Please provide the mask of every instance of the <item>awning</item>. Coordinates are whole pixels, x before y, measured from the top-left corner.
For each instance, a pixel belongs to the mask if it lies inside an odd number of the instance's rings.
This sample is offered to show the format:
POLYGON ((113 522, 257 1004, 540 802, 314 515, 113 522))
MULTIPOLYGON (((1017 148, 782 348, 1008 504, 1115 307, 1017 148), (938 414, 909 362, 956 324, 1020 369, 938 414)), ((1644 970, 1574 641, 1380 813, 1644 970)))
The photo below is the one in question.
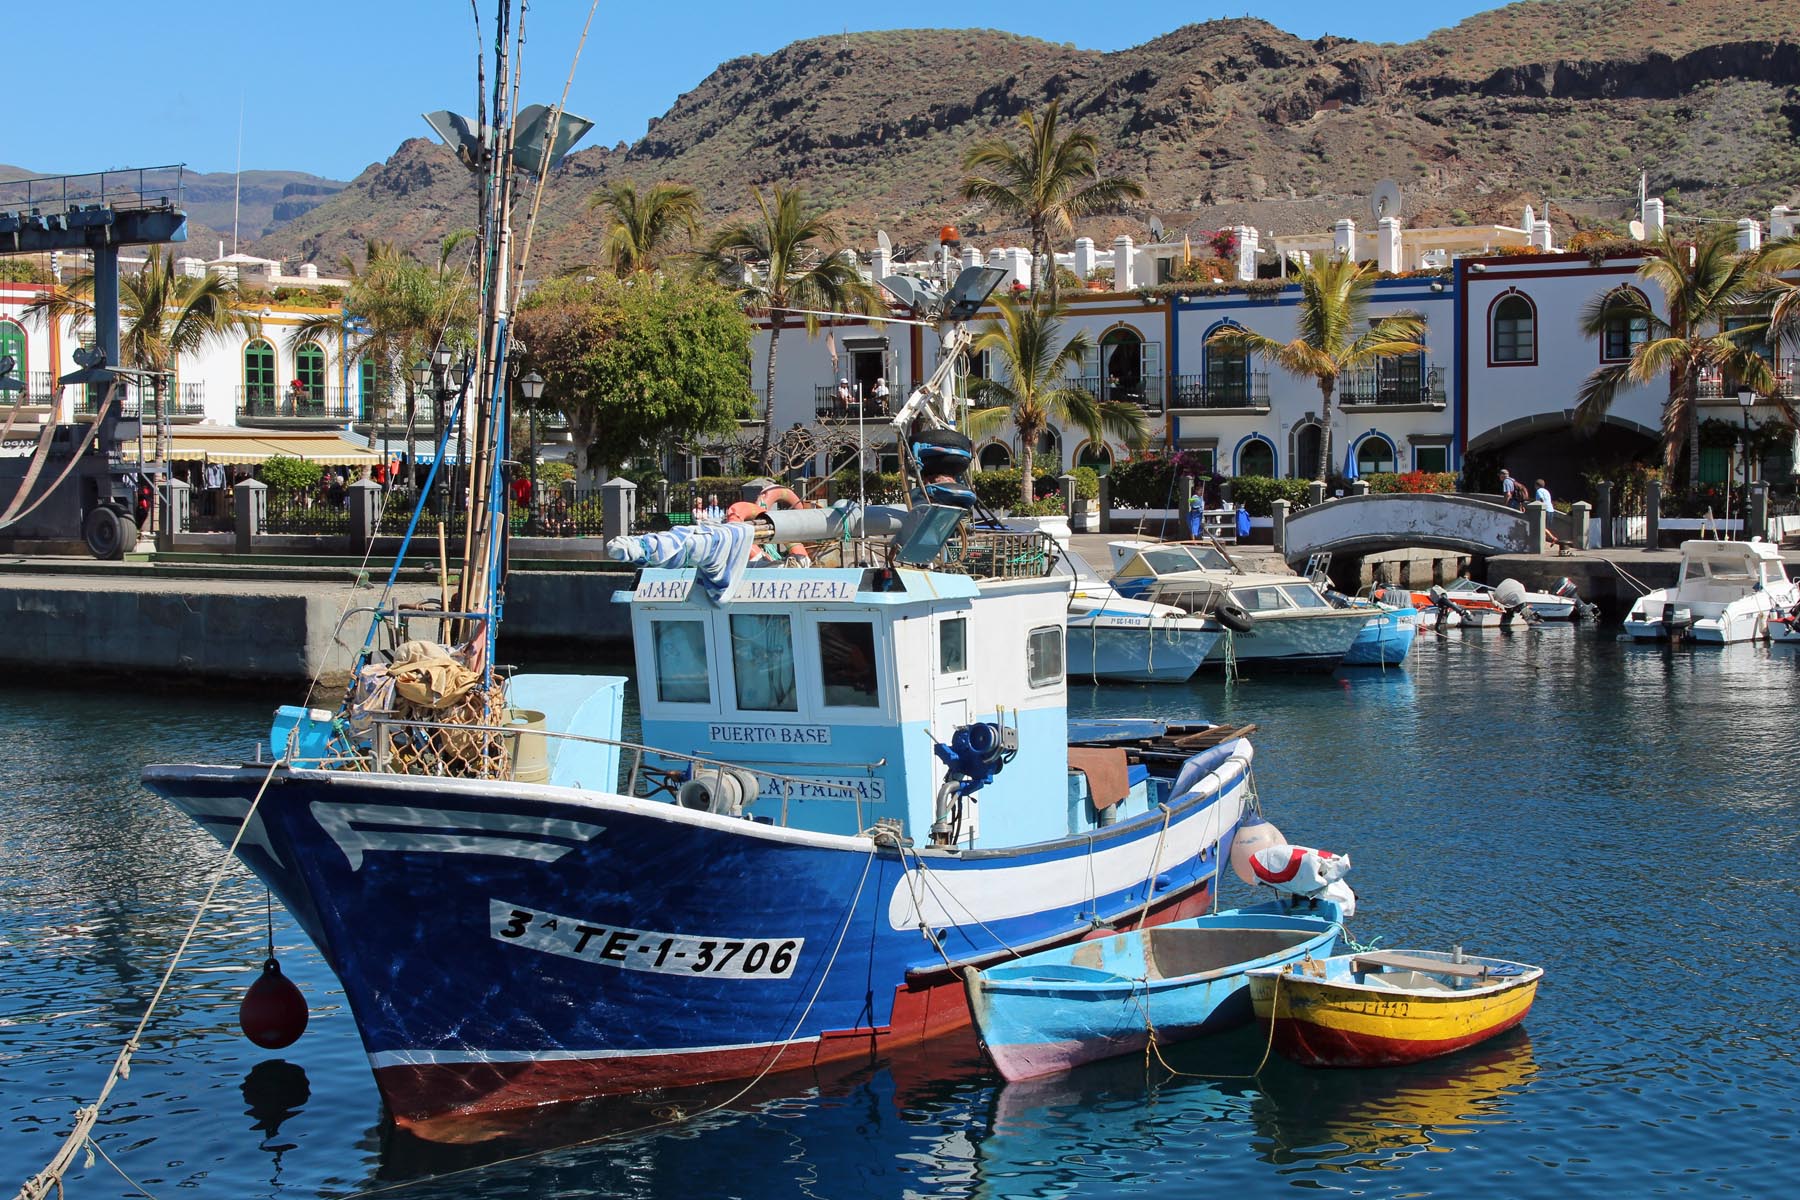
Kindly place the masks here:
MULTIPOLYGON (((342 436, 347 442, 373 453, 377 461, 384 451, 390 459, 398 459, 410 453, 414 462, 424 464, 435 461, 438 443, 432 438, 416 438, 410 443, 403 437, 382 438, 379 434, 367 435, 346 431, 342 436)), ((458 462, 456 438, 454 434, 448 439, 445 455, 445 463, 452 464, 458 462)))
MULTIPOLYGON (((257 464, 276 456, 299 458, 324 465, 373 466, 381 461, 380 454, 350 441, 335 431, 307 432, 269 432, 225 429, 199 430, 176 427, 170 434, 170 457, 173 462, 198 461, 220 464, 257 464)), ((142 442, 147 458, 154 455, 155 439, 147 430, 142 442)))

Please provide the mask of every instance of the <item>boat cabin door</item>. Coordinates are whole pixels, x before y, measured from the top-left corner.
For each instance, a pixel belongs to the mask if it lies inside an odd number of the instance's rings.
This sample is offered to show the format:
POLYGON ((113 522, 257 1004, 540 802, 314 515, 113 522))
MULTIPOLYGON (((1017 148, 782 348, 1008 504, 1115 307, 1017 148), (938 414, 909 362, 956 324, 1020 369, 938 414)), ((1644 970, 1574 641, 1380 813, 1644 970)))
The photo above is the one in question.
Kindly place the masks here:
MULTIPOLYGON (((970 659, 970 621, 965 612, 934 615, 933 624, 932 720, 931 733, 936 741, 947 744, 956 729, 974 720, 974 679, 970 659)), ((966 845, 977 836, 978 805, 967 805, 961 827, 961 841, 966 845)))

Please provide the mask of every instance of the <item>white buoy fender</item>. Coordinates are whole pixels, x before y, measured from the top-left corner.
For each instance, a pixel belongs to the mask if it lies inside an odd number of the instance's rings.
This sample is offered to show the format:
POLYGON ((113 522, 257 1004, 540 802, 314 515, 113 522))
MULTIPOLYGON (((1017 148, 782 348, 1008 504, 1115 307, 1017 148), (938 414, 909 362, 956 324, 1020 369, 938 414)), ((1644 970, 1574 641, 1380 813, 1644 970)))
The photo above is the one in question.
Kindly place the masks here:
POLYGON ((1257 877, 1251 865, 1252 856, 1262 849, 1286 844, 1286 839, 1273 824, 1259 817, 1252 817, 1240 826, 1234 838, 1230 852, 1231 868, 1243 883, 1253 886, 1257 881, 1257 877))

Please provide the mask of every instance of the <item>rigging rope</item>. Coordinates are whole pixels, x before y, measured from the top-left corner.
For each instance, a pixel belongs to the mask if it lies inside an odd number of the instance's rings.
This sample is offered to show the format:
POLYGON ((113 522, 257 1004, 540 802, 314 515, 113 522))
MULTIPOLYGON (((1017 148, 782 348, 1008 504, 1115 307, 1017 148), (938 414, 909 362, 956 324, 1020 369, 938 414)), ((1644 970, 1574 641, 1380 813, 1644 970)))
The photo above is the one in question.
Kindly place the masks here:
POLYGON ((116 376, 110 384, 96 416, 86 431, 80 444, 59 476, 34 503, 19 512, 20 507, 34 486, 48 459, 48 449, 56 428, 55 422, 47 422, 44 426, 31 463, 15 495, 0 519, 0 530, 21 521, 44 504, 54 494, 85 455, 109 412, 118 387, 116 376))

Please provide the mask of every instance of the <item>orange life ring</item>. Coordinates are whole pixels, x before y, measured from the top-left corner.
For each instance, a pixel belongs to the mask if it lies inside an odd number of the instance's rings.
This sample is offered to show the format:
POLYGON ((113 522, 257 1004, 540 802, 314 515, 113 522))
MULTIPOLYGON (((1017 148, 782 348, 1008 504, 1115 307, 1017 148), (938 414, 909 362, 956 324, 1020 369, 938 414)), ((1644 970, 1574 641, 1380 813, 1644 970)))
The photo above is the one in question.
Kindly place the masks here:
POLYGON ((763 509, 760 505, 747 501, 740 501, 732 504, 726 510, 726 521, 731 522, 744 522, 749 521, 763 514, 763 509))
POLYGON ((775 505, 785 509, 804 508, 805 504, 797 494, 787 487, 778 486, 765 489, 760 495, 757 503, 765 510, 775 505))

